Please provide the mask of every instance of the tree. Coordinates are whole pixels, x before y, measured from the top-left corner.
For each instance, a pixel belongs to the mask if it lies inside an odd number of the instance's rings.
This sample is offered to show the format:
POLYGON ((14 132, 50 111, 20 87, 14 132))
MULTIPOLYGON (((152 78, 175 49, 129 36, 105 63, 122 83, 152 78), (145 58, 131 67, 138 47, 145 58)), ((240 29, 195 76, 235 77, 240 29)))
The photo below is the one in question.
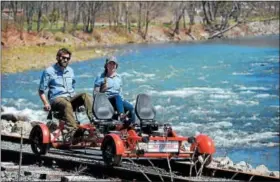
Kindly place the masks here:
POLYGON ((138 27, 137 25, 138 29, 138 33, 141 33, 141 27, 142 29, 141 23, 142 25, 142 18, 141 20, 142 14, 142 9, 143 3, 142 2, 138 2, 139 7, 138 12, 138 27))
POLYGON ((56 23, 57 26, 59 18, 60 14, 59 16, 59 11, 56 5, 58 3, 56 2, 52 2, 53 4, 53 8, 51 14, 50 13, 49 18, 51 23, 51 27, 50 27, 52 30, 53 25, 56 23))
POLYGON ((143 36, 143 37, 145 40, 148 34, 148 30, 150 22, 154 19, 162 14, 162 7, 163 9, 162 4, 164 3, 158 2, 154 2, 150 1, 148 2, 144 2, 145 8, 145 30, 143 36))
POLYGON ((25 13, 27 21, 27 31, 30 32, 32 30, 33 16, 35 8, 34 4, 35 6, 34 2, 24 2, 25 6, 25 13))
POLYGON ((68 3, 70 2, 64 2, 64 21, 62 29, 62 32, 66 32, 68 21, 68 3))
POLYGON ((190 25, 193 25, 194 23, 194 19, 196 12, 195 10, 196 6, 196 2, 187 2, 187 5, 186 10, 189 17, 190 23, 190 25))
POLYGON ((90 32, 92 32, 94 29, 95 25, 96 15, 99 11, 100 10, 102 5, 103 5, 103 2, 99 1, 95 1, 97 2, 92 2, 92 7, 91 22, 91 27, 89 31, 90 32))
POLYGON ((173 35, 178 34, 179 34, 179 30, 180 22, 181 18, 184 16, 184 12, 186 8, 186 2, 181 2, 179 3, 175 2, 177 3, 174 11, 175 15, 175 27, 173 31, 173 35))
POLYGON ((88 33, 93 31, 95 24, 96 15, 97 13, 100 9, 103 3, 104 2, 96 1, 92 1, 90 2, 85 2, 84 6, 83 6, 85 9, 83 13, 82 12, 83 16, 84 22, 83 20, 84 26, 84 32, 88 32, 88 33))
POLYGON ((72 30, 73 34, 74 34, 77 28, 78 23, 80 19, 81 9, 82 5, 81 4, 85 2, 80 2, 76 1, 75 3, 74 1, 74 13, 73 24, 73 28, 72 30))
POLYGON ((128 2, 126 2, 125 5, 125 13, 126 27, 126 31, 130 33, 131 33, 130 20, 130 12, 129 11, 130 7, 128 2))
POLYGON ((38 15, 37 18, 37 32, 40 32, 41 30, 41 25, 42 11, 44 5, 44 1, 40 1, 36 2, 36 7, 38 15))

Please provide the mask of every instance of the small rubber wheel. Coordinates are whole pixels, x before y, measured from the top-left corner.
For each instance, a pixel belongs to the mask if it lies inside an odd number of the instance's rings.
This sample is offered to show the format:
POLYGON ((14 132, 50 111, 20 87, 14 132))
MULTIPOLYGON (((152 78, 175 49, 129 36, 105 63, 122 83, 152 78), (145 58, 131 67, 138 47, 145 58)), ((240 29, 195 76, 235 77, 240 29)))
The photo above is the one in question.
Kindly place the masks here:
POLYGON ((122 158, 121 155, 116 155, 116 149, 114 141, 111 139, 109 140, 104 141, 104 143, 102 149, 102 153, 103 159, 105 164, 109 166, 119 166, 121 162, 122 158))
POLYGON ((35 126, 32 130, 30 134, 31 148, 34 153, 34 154, 39 155, 44 155, 48 152, 49 148, 49 144, 44 144, 43 141, 43 133, 40 127, 39 126, 35 126))

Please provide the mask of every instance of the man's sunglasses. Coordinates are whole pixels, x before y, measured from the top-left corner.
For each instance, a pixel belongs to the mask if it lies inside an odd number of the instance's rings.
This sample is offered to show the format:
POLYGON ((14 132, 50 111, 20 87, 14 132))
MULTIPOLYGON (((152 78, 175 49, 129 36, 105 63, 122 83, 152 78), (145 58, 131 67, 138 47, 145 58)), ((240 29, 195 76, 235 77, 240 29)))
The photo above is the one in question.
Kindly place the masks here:
POLYGON ((66 60, 68 61, 72 58, 69 57, 62 56, 60 57, 62 60, 66 60))

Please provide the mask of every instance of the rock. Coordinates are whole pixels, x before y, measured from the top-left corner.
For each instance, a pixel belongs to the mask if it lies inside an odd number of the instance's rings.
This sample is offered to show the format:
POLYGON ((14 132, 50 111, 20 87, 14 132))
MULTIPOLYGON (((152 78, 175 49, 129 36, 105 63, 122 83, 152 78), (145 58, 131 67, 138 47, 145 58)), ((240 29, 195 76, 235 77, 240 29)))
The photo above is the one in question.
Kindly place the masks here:
POLYGON ((42 46, 46 45, 46 42, 42 42, 35 44, 38 46, 42 46))
POLYGON ((5 133, 10 133, 12 128, 14 125, 15 124, 11 121, 1 120, 1 130, 2 134, 5 133))
POLYGON ((218 167, 225 167, 227 165, 233 165, 233 163, 230 159, 229 157, 225 157, 221 159, 218 165, 218 167))
POLYGON ((30 123, 33 128, 36 124, 37 125, 42 123, 44 122, 36 121, 31 121, 30 123))
POLYGON ((200 36, 204 39, 208 39, 210 36, 208 32, 203 32, 199 34, 201 35, 200 36))
POLYGON ((268 168, 264 165, 260 165, 256 167, 255 171, 265 175, 268 175, 269 173, 269 172, 268 168))
MULTIPOLYGON (((3 113, 3 114, 1 113, 1 119, 8 121, 14 121, 12 122, 21 121, 30 121, 30 118, 28 116, 21 114, 9 113, 3 113)), ((4 108, 1 108, 1 112, 2 112, 2 109, 4 108)), ((4 109, 3 111, 4 112, 4 109)))
POLYGON ((244 161, 242 161, 234 165, 234 166, 237 170, 247 172, 245 171, 250 171, 252 168, 253 170, 252 166, 244 161))
POLYGON ((17 122, 16 122, 14 126, 12 128, 11 132, 12 132, 16 133, 21 134, 21 127, 22 129, 23 135, 25 136, 29 136, 30 132, 32 128, 32 126, 30 122, 19 121, 17 122))
POLYGON ((16 122, 17 120, 17 119, 16 115, 9 113, 5 114, 1 114, 1 119, 8 121, 11 121, 16 122))
POLYGON ((270 171, 270 176, 278 177, 279 179, 279 171, 272 171, 271 173, 270 171))
POLYGON ((82 176, 78 175, 80 176, 65 176, 61 178, 61 182, 64 182, 77 181, 75 182, 80 181, 111 181, 109 180, 104 180, 98 179, 88 176, 82 176))
POLYGON ((31 175, 33 174, 29 171, 24 171, 24 175, 27 176, 31 175))

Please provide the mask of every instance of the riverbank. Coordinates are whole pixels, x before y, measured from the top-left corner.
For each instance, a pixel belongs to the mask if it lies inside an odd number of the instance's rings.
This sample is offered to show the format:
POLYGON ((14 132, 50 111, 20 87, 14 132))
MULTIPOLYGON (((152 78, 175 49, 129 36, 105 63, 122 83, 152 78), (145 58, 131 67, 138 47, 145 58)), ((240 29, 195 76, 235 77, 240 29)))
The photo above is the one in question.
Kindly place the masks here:
MULTIPOLYGON (((110 29, 107 27, 98 27, 92 34, 88 34, 81 32, 77 32, 74 34, 63 34, 60 32, 54 33, 42 31, 41 33, 37 34, 23 32, 22 41, 20 38, 20 33, 13 29, 5 31, 2 31, 2 38, 1 42, 2 48, 2 58, 1 73, 12 73, 21 72, 32 69, 41 69, 47 67, 55 62, 55 55, 58 49, 62 47, 68 47, 73 53, 72 61, 74 62, 81 61, 104 56, 115 53, 118 50, 109 48, 111 46, 132 43, 161 43, 175 41, 175 42, 186 41, 200 41, 209 39, 214 33, 208 32, 204 26, 200 24, 197 24, 185 29, 181 29, 178 35, 172 36, 170 35, 171 29, 168 27, 161 27, 153 25, 149 28, 148 37, 144 40, 133 28, 131 34, 121 29, 110 29)), ((238 25, 223 33, 223 38, 233 38, 249 36, 255 36, 275 34, 279 34, 279 20, 270 20, 272 21, 252 22, 238 25)))

